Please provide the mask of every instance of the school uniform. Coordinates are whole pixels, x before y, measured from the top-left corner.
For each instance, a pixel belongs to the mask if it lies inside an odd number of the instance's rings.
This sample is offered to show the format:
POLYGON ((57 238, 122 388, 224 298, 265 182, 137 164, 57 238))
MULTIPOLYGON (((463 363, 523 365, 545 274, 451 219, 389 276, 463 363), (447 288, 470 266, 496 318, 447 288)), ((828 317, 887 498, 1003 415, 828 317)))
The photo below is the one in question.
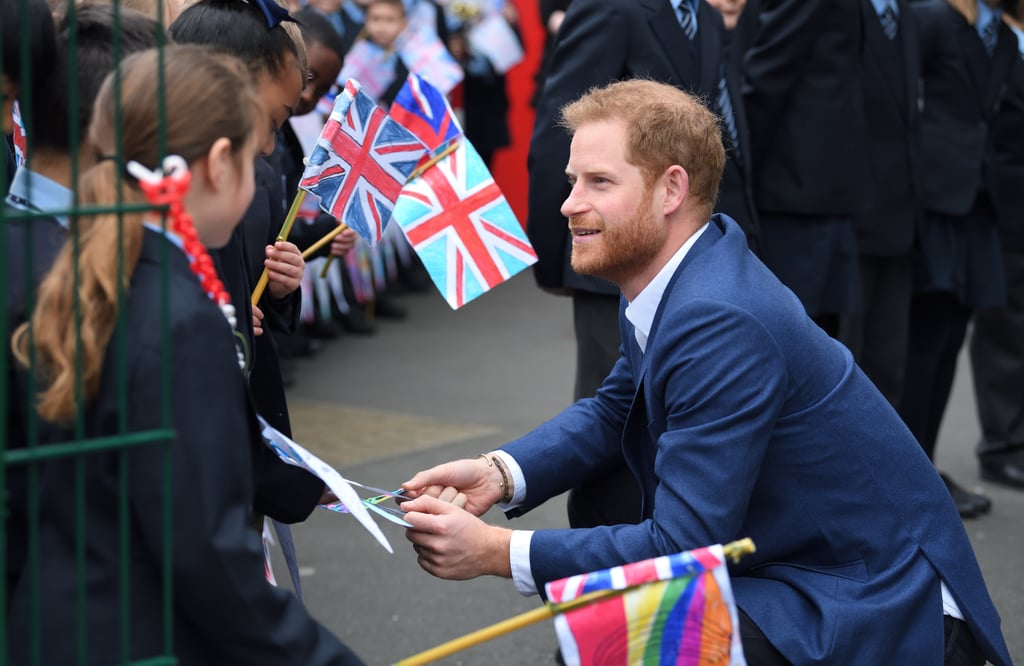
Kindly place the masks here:
POLYGON ((761 226, 761 257, 777 276, 796 293, 812 317, 857 311, 860 306, 856 240, 851 219, 861 208, 865 195, 859 183, 867 171, 866 136, 860 69, 863 22, 860 0, 761 0, 757 35, 744 61, 744 99, 750 127, 754 193, 761 226))
POLYGON ((988 183, 986 163, 991 153, 990 124, 1002 105, 1012 68, 1019 58, 1015 34, 1000 21, 991 55, 986 50, 978 29, 986 20, 979 17, 979 26, 970 25, 962 15, 943 0, 911 4, 919 27, 924 96, 923 109, 920 121, 921 171, 921 199, 924 211, 920 233, 920 249, 915 268, 906 379, 900 412, 929 456, 933 456, 937 434, 955 375, 956 361, 972 313, 977 310, 1005 304, 1005 280, 995 212, 988 183))
MULTIPOLYGON (((67 220, 66 216, 25 218, 18 215, 46 210, 67 210, 72 204, 71 190, 39 174, 23 168, 12 173, 12 182, 4 204, 6 245, 7 330, 4 339, 9 341, 14 331, 31 316, 30 308, 38 285, 48 271, 67 238, 67 220)), ((66 439, 63 430, 34 417, 34 399, 29 394, 28 373, 14 357, 8 345, 4 351, 7 355, 7 413, 6 450, 23 448, 29 444, 30 420, 36 419, 34 444, 66 439)), ((3 499, 7 512, 5 573, 7 582, 5 603, 9 605, 14 589, 26 561, 28 532, 29 467, 24 464, 6 467, 7 496, 3 499)))
POLYGON ((988 165, 989 189, 998 225, 1006 278, 1007 302, 1005 306, 982 310, 976 313, 969 347, 977 409, 982 433, 977 450, 982 477, 1021 487, 1024 483, 1024 347, 1024 190, 1020 187, 1024 179, 1024 77, 1024 60, 1018 60, 1014 65, 1007 94, 999 111, 992 121, 993 150, 988 165))
MULTIPOLYGON (((355 664, 359 659, 311 617, 291 593, 266 584, 260 536, 249 527, 256 490, 254 451, 262 447, 244 377, 237 362, 233 333, 224 316, 201 289, 184 256, 160 234, 147 229, 122 311, 123 325, 115 329, 105 357, 98 392, 85 411, 85 437, 153 432, 157 441, 118 451, 99 452, 81 459, 59 458, 47 464, 42 490, 38 593, 41 663, 112 663, 171 653, 183 664, 355 664), (81 633, 68 630, 76 624, 78 586, 87 601, 81 633), (121 388, 118 349, 123 349, 128 387, 121 388), (79 470, 84 467, 84 496, 73 501, 79 470), (76 564, 79 538, 84 539, 84 577, 76 564), (75 524, 79 510, 86 512, 84 534, 75 524), (170 530, 165 536, 164 507, 171 509, 170 530), (173 620, 174 633, 167 642, 163 626, 173 620), (122 515, 127 520, 127 545, 120 534, 122 515), (123 654, 121 631, 131 631, 123 654), (168 442, 159 441, 159 432, 173 432, 168 442), (128 589, 121 590, 121 575, 128 577, 128 589), (171 593, 170 607, 158 601, 171 593), (166 283, 169 311, 163 310, 166 283)), ((30 583, 24 577, 15 593, 9 636, 11 663, 27 663, 32 619, 30 583)))
POLYGON ((861 368, 894 406, 898 406, 902 392, 909 323, 914 245, 920 214, 916 185, 914 181, 920 97, 920 69, 916 26, 908 2, 901 0, 862 0, 864 50, 862 72, 865 117, 868 129, 866 146, 869 168, 860 180, 868 205, 853 219, 858 245, 862 309, 842 318, 838 337, 850 349, 861 368))

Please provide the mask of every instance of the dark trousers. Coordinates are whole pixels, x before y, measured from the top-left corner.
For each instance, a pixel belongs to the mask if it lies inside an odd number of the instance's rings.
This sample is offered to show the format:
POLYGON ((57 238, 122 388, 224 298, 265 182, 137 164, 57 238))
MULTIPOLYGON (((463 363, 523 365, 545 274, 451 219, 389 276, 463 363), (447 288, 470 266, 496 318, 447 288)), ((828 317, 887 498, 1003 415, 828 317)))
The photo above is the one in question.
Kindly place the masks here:
MULTIPOLYGON (((575 292, 573 296, 574 325, 577 344, 577 367, 575 400, 593 396, 601 386, 619 357, 621 341, 618 325, 619 296, 582 292, 575 292)), ((567 513, 570 527, 578 528, 638 522, 640 516, 641 500, 639 485, 623 460, 618 466, 599 478, 593 479, 570 491, 567 501, 567 513)))
POLYGON ((928 456, 933 460, 937 436, 943 414, 950 394, 955 373, 958 353, 962 345, 972 310, 962 305, 950 292, 927 292, 913 295, 911 305, 910 329, 904 388, 899 410, 900 414, 928 456))
POLYGON ((618 323, 620 296, 614 295, 577 291, 572 295, 574 325, 577 353, 576 376, 574 395, 574 400, 591 397, 595 394, 611 371, 619 356, 621 341, 618 323))
MULTIPOLYGON (((984 666, 985 657, 965 622, 944 615, 944 659, 943 666, 984 666)), ((744 655, 749 666, 789 666, 790 662, 778 652, 748 615, 740 609, 738 614, 744 655)))
POLYGON ((841 317, 838 337, 851 351, 857 363, 894 408, 898 408, 901 400, 906 360, 912 289, 912 259, 908 256, 860 256, 860 272, 863 306, 861 311, 841 317))
POLYGON ((982 310, 976 312, 969 349, 973 373, 977 410, 982 432, 982 439, 978 449, 978 456, 995 458, 1017 455, 1024 456, 1024 252, 1003 251, 1004 265, 1007 283, 1007 306, 982 310))

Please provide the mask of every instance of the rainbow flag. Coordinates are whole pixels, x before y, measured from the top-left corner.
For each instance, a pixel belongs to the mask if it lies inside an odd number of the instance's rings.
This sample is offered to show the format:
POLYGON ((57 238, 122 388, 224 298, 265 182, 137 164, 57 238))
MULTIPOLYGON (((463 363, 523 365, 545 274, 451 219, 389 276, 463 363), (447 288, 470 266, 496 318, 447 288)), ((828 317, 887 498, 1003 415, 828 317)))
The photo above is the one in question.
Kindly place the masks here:
POLYGON ((598 590, 626 590, 620 594, 556 615, 555 626, 566 665, 609 665, 742 666, 746 664, 740 639, 738 617, 722 546, 716 545, 548 582, 546 590, 550 603, 559 604, 598 590))

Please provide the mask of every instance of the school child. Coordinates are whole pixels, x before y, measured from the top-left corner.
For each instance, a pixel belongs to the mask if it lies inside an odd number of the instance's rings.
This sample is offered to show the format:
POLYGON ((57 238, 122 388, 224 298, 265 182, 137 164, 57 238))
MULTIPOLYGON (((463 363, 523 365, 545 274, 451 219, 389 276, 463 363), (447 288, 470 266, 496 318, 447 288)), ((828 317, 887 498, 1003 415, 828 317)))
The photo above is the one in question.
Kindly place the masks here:
MULTIPOLYGON (((255 493, 251 452, 237 441, 260 439, 236 352, 232 313, 206 248, 226 244, 253 194, 253 163, 258 150, 262 118, 248 74, 237 60, 194 46, 170 46, 161 57, 153 50, 130 57, 121 65, 120 98, 110 77, 99 94, 89 135, 102 161, 83 175, 79 192, 82 204, 103 206, 144 201, 134 162, 152 170, 162 165, 158 147, 158 104, 165 105, 167 152, 181 157, 191 171, 182 214, 172 206, 166 232, 157 213, 102 214, 77 219, 77 261, 69 241, 41 285, 32 323, 34 351, 47 382, 37 407, 43 419, 70 423, 79 411, 87 438, 172 430, 173 440, 49 462, 43 478, 38 591, 23 583, 15 593, 9 636, 12 663, 28 663, 35 649, 40 663, 116 663, 173 653, 182 664, 346 664, 360 661, 311 617, 292 594, 265 584, 259 535, 248 527, 255 493), (80 353, 83 402, 76 403, 76 356, 80 353), (69 328, 76 297, 82 305, 79 331, 69 328), (119 295, 119 253, 123 260, 124 300, 119 295), (121 108, 120 159, 114 105, 121 108), (38 623, 42 640, 31 646, 32 623, 38 623), (162 516, 170 508, 172 529, 165 535, 162 516), (88 611, 76 617, 79 593, 88 611), (33 613, 32 591, 38 596, 39 614, 33 613), (75 520, 84 511, 84 530, 75 520), (84 558, 84 577, 75 563, 84 558)), ((24 325, 14 339, 21 359, 27 358, 29 339, 24 325)))
MULTIPOLYGON (((55 26, 49 7, 43 0, 28 3, 33 78, 20 92, 25 103, 23 119, 31 131, 32 152, 27 163, 17 168, 4 203, 3 232, 7 239, 6 276, 8 328, 3 339, 30 315, 36 286, 48 270, 66 238, 67 214, 73 203, 72 156, 77 155, 80 172, 93 164, 94 156, 85 139, 95 98, 105 77, 115 67, 113 38, 114 13, 110 4, 78 7, 73 24, 65 17, 55 26), (78 106, 71 106, 68 99, 69 60, 77 60, 76 75, 78 106), (73 36, 77 50, 68 57, 67 45, 73 36), (71 128, 77 128, 79 143, 71 145, 71 128), (28 217, 39 212, 54 213, 44 217, 28 217)), ((6 595, 8 604, 28 556, 30 479, 37 469, 31 464, 9 466, 6 471, 6 595)), ((44 423, 32 425, 35 398, 29 392, 26 375, 9 356, 7 379, 7 414, 6 445, 8 449, 69 439, 60 429, 44 423)), ((152 19, 125 7, 119 16, 120 52, 123 56, 155 46, 159 28, 152 19)), ((11 3, 4 3, 4 27, 18 24, 17 11, 8 16, 11 3)), ((5 68, 20 69, 16 37, 13 62, 5 62, 5 68)), ((10 355, 8 344, 2 351, 10 355)))
MULTIPOLYGON (((300 296, 298 290, 305 265, 297 246, 289 241, 275 241, 284 220, 286 202, 280 175, 263 156, 256 163, 256 193, 227 245, 214 253, 214 260, 239 313, 239 322, 253 323, 242 327, 246 345, 247 369, 257 411, 274 427, 289 436, 291 429, 276 347, 272 335, 263 335, 266 330, 293 332, 297 324, 300 296), (269 272, 268 286, 255 307, 249 300, 265 266, 269 272)), ((269 157, 275 148, 278 131, 292 115, 306 82, 305 53, 283 27, 294 20, 272 0, 201 0, 188 6, 168 29, 176 43, 196 43, 239 57, 250 69, 263 117, 260 123, 260 155, 269 157)), ((283 464, 267 449, 258 473, 262 497, 270 502, 263 513, 284 524, 305 520, 320 501, 328 499, 323 482, 305 471, 283 464)))

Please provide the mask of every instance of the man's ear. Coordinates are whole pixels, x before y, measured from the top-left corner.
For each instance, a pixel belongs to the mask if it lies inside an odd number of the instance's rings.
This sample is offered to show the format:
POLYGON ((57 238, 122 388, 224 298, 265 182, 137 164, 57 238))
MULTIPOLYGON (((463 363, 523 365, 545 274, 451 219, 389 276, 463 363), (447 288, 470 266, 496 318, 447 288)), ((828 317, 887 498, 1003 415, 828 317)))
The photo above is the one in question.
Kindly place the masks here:
POLYGON ((689 194, 689 178, 687 172, 680 165, 671 165, 662 176, 662 182, 665 189, 665 195, 663 213, 667 216, 672 214, 682 206, 689 194))

